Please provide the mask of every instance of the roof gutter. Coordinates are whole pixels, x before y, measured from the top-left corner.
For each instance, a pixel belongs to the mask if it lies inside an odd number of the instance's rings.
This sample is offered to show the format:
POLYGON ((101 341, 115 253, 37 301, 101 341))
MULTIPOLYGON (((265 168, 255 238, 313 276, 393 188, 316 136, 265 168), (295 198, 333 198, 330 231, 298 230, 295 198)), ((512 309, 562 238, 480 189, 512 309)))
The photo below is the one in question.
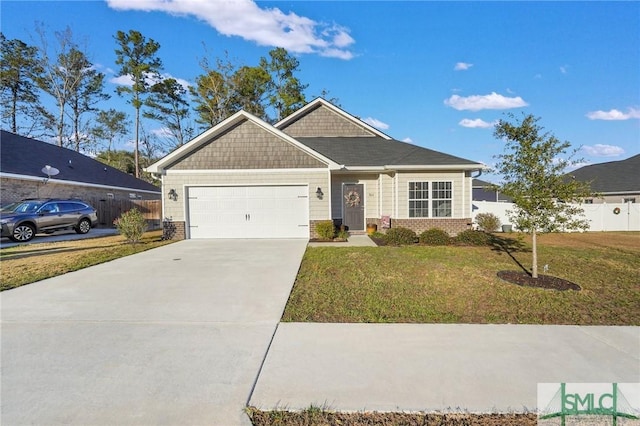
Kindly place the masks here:
POLYGON ((487 168, 487 166, 477 163, 479 164, 466 164, 436 165, 392 165, 384 166, 384 170, 396 170, 400 171, 407 170, 482 170, 487 168))

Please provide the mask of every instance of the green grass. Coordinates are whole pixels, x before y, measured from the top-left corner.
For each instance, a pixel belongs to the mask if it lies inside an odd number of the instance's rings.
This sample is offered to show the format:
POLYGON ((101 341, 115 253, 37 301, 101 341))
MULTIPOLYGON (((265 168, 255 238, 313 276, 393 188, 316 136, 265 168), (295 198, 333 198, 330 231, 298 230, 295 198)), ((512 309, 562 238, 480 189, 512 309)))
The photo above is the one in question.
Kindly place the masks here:
POLYGON ((502 246, 484 247, 439 247, 417 246, 395 247, 308 247, 282 321, 303 322, 427 323, 506 323, 604 325, 640 325, 640 233, 600 233, 596 234, 568 234, 543 236, 538 245, 540 267, 549 264, 549 274, 574 282, 582 287, 581 291, 559 291, 522 287, 500 280, 495 273, 507 269, 522 270, 518 264, 530 267, 531 255, 526 241, 504 240, 502 246))
POLYGON ((128 244, 121 235, 114 236, 68 241, 22 245, 0 250, 0 290, 6 290, 98 264, 164 245, 172 241, 161 241, 162 231, 153 231, 145 233, 139 244, 128 244))

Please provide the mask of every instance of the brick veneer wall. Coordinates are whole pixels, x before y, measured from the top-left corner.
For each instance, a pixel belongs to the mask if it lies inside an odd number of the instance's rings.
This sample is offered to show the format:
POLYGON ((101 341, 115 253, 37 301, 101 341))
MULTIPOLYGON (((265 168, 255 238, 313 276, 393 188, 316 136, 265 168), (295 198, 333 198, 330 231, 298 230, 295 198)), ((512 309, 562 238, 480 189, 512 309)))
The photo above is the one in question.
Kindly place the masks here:
POLYGON ((10 178, 2 178, 0 181, 0 200, 4 203, 19 201, 26 198, 77 198, 85 200, 93 198, 102 198, 107 199, 109 193, 114 195, 114 199, 129 199, 129 194, 134 193, 143 200, 160 199, 160 193, 155 194, 143 192, 104 188, 64 184, 50 181, 45 184, 40 181, 36 181, 10 178))
POLYGON ((185 223, 184 221, 163 221, 163 235, 162 239, 167 240, 183 240, 186 238, 185 223))
MULTIPOLYGON (((438 228, 448 232, 450 236, 455 236, 464 230, 471 229, 472 219, 470 218, 457 219, 447 218, 440 218, 436 219, 430 218, 404 219, 397 219, 391 218, 391 227, 403 227, 411 229, 419 235, 426 230, 434 228, 438 228)), ((367 223, 376 223, 378 226, 378 231, 385 232, 385 230, 381 229, 381 219, 367 219, 367 223)))

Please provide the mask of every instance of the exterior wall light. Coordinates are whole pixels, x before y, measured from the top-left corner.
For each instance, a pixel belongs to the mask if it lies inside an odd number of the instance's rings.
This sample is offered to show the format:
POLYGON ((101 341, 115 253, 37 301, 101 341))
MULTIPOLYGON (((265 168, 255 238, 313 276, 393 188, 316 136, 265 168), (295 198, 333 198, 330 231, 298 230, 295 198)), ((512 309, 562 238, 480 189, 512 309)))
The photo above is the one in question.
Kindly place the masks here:
POLYGON ((168 195, 169 198, 174 201, 177 201, 178 197, 178 195, 175 189, 174 190, 173 188, 169 190, 168 195))
POLYGON ((324 194, 323 193, 320 187, 318 187, 316 191, 316 195, 318 199, 322 199, 324 194))

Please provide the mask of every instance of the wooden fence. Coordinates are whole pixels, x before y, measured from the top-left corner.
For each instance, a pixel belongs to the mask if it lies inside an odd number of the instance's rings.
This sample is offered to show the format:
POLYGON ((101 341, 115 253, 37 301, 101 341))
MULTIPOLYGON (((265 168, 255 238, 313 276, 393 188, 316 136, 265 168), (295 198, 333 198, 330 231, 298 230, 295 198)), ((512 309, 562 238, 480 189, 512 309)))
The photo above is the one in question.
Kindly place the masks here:
POLYGON ((157 229, 161 228, 162 218, 162 209, 161 200, 133 200, 123 199, 119 200, 111 199, 103 199, 93 198, 86 201, 97 210, 98 222, 99 227, 113 227, 113 222, 125 212, 133 208, 137 208, 142 213, 148 224, 148 229, 157 229))

